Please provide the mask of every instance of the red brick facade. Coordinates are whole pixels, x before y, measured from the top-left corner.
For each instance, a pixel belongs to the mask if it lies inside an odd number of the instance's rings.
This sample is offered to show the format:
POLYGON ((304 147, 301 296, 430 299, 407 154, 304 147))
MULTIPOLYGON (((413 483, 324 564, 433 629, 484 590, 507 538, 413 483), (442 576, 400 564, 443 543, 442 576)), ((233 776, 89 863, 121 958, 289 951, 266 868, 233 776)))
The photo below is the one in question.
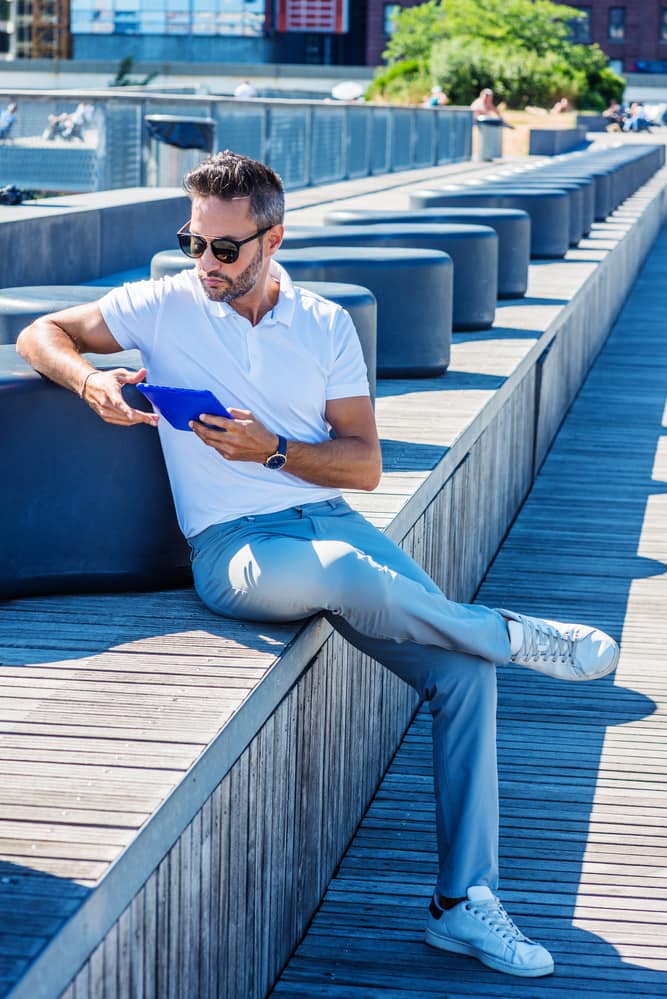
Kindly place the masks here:
MULTIPOLYGON (((667 39, 662 39, 663 29, 667 36, 667 0, 583 0, 564 0, 571 6, 590 12, 590 42, 597 42, 610 59, 619 62, 625 72, 633 71, 638 60, 651 62, 667 60, 667 39), (613 22, 620 20, 624 21, 623 39, 610 37, 610 11, 613 7, 611 36, 614 36, 613 22), (619 17, 621 11, 624 17, 619 17)), ((367 64, 373 66, 382 64, 382 54, 387 42, 385 31, 385 8, 391 5, 381 0, 367 0, 367 64)), ((399 0, 398 7, 413 7, 422 0, 399 0)), ((616 26, 615 33, 620 34, 620 26, 616 26)))

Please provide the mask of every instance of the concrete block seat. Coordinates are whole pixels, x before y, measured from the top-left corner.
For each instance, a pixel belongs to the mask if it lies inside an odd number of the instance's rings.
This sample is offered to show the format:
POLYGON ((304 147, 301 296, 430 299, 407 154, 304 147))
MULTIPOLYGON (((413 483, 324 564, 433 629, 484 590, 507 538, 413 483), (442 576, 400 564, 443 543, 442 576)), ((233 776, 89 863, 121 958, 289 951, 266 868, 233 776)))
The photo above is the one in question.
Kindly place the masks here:
POLYGON ((350 315, 360 340, 362 351, 367 368, 371 398, 374 403, 376 394, 377 346, 377 304, 375 296, 368 288, 358 285, 325 281, 298 281, 299 285, 341 305, 350 315))
MULTIPOLYGON (((178 528, 156 430, 145 426, 126 428, 107 425, 73 394, 38 375, 16 353, 13 344, 0 346, 0 422, 3 427, 3 467, 7 470, 0 493, 0 598, 9 598, 39 594, 168 588, 191 583, 189 550, 178 528)), ((88 355, 96 366, 107 369, 121 366, 136 369, 141 366, 139 352, 131 351, 108 355, 88 355)), ((137 408, 149 408, 133 385, 123 389, 129 402, 137 408)))
POLYGON ((523 190, 561 190, 567 192, 569 199, 570 218, 569 241, 571 246, 576 246, 584 234, 589 232, 593 221, 593 215, 594 209, 592 184, 588 183, 588 200, 585 208, 583 184, 570 180, 557 181, 546 176, 538 177, 531 174, 527 177, 522 177, 519 184, 516 180, 498 181, 483 186, 491 190, 515 189, 519 187, 523 190))
MULTIPOLYGON (((377 303, 372 291, 357 284, 332 281, 301 281, 297 283, 340 305, 348 311, 359 337, 368 372, 371 399, 375 400, 377 354, 377 303)), ((164 250, 154 255, 151 262, 151 278, 156 279, 195 266, 187 260, 180 250, 164 250)))
POLYGON ((451 346, 453 283, 453 265, 450 257, 443 252, 435 250, 388 247, 326 246, 280 249, 276 256, 295 282, 316 281, 354 282, 371 289, 377 301, 377 376, 388 378, 434 377, 444 373, 449 363, 451 346))
MULTIPOLYGON (((587 178, 580 176, 567 176, 559 170, 544 168, 545 169, 533 172, 521 182, 522 186, 526 184, 531 188, 541 186, 550 188, 563 189, 573 193, 571 222, 573 226, 580 221, 581 237, 589 234, 595 218, 595 186, 592 177, 587 178)), ((516 186, 516 181, 507 181, 508 186, 516 186)), ((571 240, 574 234, 573 228, 571 234, 571 240)))
POLYGON ((485 329, 493 324, 498 293, 498 238, 494 230, 487 226, 437 223, 393 223, 370 226, 289 226, 286 230, 282 246, 286 249, 313 247, 320 249, 330 246, 382 247, 388 246, 437 250, 447 253, 452 259, 454 270, 452 328, 457 331, 485 329))
POLYGON ((94 287, 79 285, 57 285, 53 286, 26 286, 0 289, 0 344, 14 344, 20 331, 38 317, 67 308, 99 299, 110 289, 102 286, 94 287))
POLYGON ((610 215, 617 205, 615 198, 615 192, 614 171, 609 167, 578 167, 560 163, 557 168, 553 167, 539 168, 531 173, 532 177, 540 178, 543 174, 556 180, 561 178, 566 181, 572 179, 577 180, 581 178, 592 182, 593 190, 593 216, 595 221, 603 221, 610 215))
POLYGON ((418 210, 445 207, 484 207, 517 209, 526 211, 531 219, 531 258, 562 258, 568 250, 570 239, 570 195, 567 191, 551 189, 546 190, 523 188, 518 184, 513 188, 494 189, 489 186, 479 187, 428 189, 411 192, 409 196, 410 207, 418 210))
POLYGON ((498 237, 498 299, 522 297, 526 293, 530 252, 530 217, 527 212, 509 209, 479 208, 436 208, 419 210, 385 210, 339 209, 327 213, 324 218, 325 224, 350 226, 359 225, 379 225, 395 223, 439 223, 481 225, 493 228, 498 237))

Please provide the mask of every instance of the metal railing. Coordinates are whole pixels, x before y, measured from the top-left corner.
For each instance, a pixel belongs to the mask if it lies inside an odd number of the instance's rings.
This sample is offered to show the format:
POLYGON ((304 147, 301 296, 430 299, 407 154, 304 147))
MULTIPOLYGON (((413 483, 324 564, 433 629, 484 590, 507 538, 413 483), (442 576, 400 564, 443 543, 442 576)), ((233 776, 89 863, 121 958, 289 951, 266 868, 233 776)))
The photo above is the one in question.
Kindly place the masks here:
POLYGON ((97 91, 29 91, 0 93, 0 101, 17 100, 20 112, 9 142, 0 143, 0 185, 12 183, 20 187, 48 191, 92 191, 134 186, 180 185, 182 174, 206 154, 200 150, 176 150, 149 137, 144 118, 153 114, 208 118, 215 122, 214 149, 230 148, 266 162, 281 175, 286 190, 370 175, 471 159, 472 117, 468 108, 423 108, 283 99, 238 100, 231 98, 101 90, 97 91), (82 100, 95 104, 95 113, 82 141, 43 138, 49 115, 72 109, 82 100))

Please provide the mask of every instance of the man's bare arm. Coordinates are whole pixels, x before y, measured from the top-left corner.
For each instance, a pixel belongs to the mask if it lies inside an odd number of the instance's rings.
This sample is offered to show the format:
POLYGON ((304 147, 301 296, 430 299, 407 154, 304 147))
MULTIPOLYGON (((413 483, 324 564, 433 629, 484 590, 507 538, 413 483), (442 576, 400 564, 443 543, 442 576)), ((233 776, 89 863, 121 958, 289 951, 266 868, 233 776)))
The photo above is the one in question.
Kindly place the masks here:
POLYGON ((135 372, 122 368, 99 372, 81 354, 85 352, 107 354, 123 350, 111 333, 96 302, 64 310, 38 319, 22 331, 17 340, 17 351, 36 370, 54 382, 80 395, 101 418, 108 422, 125 426, 142 423, 156 426, 158 415, 133 409, 124 400, 121 390, 123 384, 140 382, 145 376, 145 369, 135 372))
MULTIPOLYGON (((381 454, 372 406, 368 398, 362 396, 329 401, 326 408, 326 417, 336 433, 336 438, 315 444, 288 440, 285 471, 314 484, 371 491, 378 485, 381 473, 381 454)), ((233 420, 207 415, 205 421, 221 429, 212 430, 197 421, 191 426, 201 439, 228 460, 255 461, 262 464, 277 448, 277 435, 265 427, 248 411, 232 409, 233 420)))

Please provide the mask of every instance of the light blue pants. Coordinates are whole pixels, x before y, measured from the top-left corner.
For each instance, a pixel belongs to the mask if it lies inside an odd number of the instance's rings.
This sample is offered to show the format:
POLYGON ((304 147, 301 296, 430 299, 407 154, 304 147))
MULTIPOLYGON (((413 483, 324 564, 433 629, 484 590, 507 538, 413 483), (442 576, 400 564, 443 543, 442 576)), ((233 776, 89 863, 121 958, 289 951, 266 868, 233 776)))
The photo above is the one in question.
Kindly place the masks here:
POLYGON ((471 884, 486 884, 495 890, 498 876, 498 792, 496 750, 496 664, 509 661, 510 649, 506 623, 499 613, 484 606, 453 603, 409 556, 340 498, 212 526, 190 540, 195 587, 203 602, 215 613, 234 618, 282 622, 306 618, 321 611, 350 642, 409 682, 428 702, 433 721, 433 746, 439 867, 438 891, 447 897, 462 897, 471 884))

